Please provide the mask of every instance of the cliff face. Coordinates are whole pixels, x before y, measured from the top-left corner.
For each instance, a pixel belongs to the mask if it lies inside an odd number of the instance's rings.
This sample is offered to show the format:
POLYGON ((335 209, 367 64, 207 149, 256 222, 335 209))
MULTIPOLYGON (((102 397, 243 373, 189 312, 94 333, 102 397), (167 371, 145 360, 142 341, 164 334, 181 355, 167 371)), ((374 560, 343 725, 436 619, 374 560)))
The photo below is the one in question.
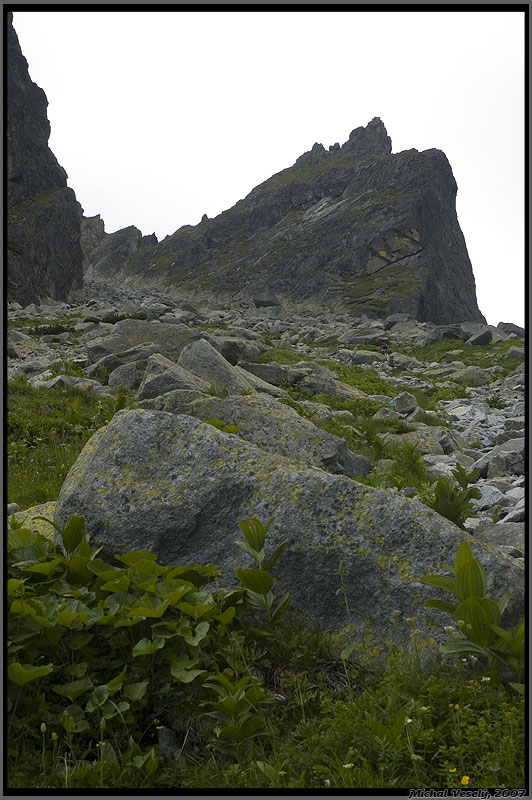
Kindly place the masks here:
POLYGON ((469 320, 485 321, 477 306, 473 272, 455 210, 456 183, 445 155, 439 150, 391 152, 391 141, 381 120, 375 117, 366 127, 354 129, 345 145, 334 144, 328 151, 318 143, 287 169, 266 180, 232 208, 211 220, 204 217, 199 226, 185 226, 153 247, 137 251, 122 264, 126 272, 178 286, 190 294, 245 298, 265 295, 322 307, 345 308, 380 316, 395 312, 406 312, 419 320, 443 323, 469 320))
POLYGON ((8 290, 10 297, 24 304, 46 297, 65 301, 71 292, 83 288, 82 253, 80 243, 81 208, 72 189, 67 187, 67 176, 48 146, 50 127, 46 112, 47 100, 44 91, 31 81, 28 71, 28 64, 21 51, 10 12, 7 25, 7 174, 8 222, 7 260, 8 290))

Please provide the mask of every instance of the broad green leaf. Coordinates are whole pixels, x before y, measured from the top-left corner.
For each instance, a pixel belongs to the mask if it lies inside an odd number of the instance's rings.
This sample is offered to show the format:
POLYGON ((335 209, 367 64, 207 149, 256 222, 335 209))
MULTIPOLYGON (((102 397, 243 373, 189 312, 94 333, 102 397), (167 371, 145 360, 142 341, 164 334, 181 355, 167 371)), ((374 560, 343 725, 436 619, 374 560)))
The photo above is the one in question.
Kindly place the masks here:
POLYGON ((82 678, 86 674, 88 667, 88 662, 81 662, 81 663, 70 665, 65 667, 65 671, 69 674, 77 678, 82 678))
POLYGON ((259 519, 255 516, 247 520, 239 520, 239 525, 251 547, 258 552, 263 548, 266 536, 272 521, 271 519, 266 525, 263 525, 259 519))
POLYGON ((456 609, 458 604, 449 601, 432 598, 425 602, 425 606, 435 608, 439 610, 453 615, 456 609))
POLYGON ((107 700, 109 696, 110 692, 109 688, 105 684, 99 686, 95 688, 88 700, 86 705, 86 709, 89 713, 104 705, 107 700))
POLYGON ((56 693, 73 701, 86 692, 93 688, 94 684, 90 678, 86 677, 66 684, 53 686, 53 689, 56 693))
POLYGON ((21 587, 23 587, 25 583, 25 579, 9 578, 7 584, 7 596, 9 597, 15 595, 21 587))
POLYGON ((471 597, 467 597, 457 608, 454 614, 455 619, 467 637, 483 647, 489 647, 494 639, 493 632, 491 629, 492 624, 496 625, 500 624, 500 613, 496 604, 488 598, 471 597))
POLYGON ((37 564, 35 564, 27 569, 28 572, 36 573, 45 575, 49 575, 54 571, 60 566, 64 566, 66 562, 63 556, 58 556, 52 560, 37 564))
POLYGON ((241 568, 236 570, 236 574, 239 579, 245 588, 262 595, 267 594, 272 588, 274 581, 271 575, 266 570, 258 569, 243 569, 241 568))
POLYGON ((264 556, 264 550, 262 549, 259 551, 255 550, 248 542, 235 541, 237 547, 250 556, 255 561, 260 564, 264 556))
POLYGON ((520 694, 525 697, 525 685, 521 683, 511 682, 509 685, 520 694))
POLYGON ((141 639, 133 648, 132 653, 134 657, 151 654, 165 646, 165 638, 159 635, 155 636, 153 641, 151 641, 146 638, 141 639))
POLYGON ((290 603, 291 601, 291 596, 289 591, 284 596, 275 610, 272 615, 271 620, 273 622, 277 620, 279 616, 283 613, 290 603))
POLYGON ((67 555, 73 555, 78 548, 86 534, 85 529, 85 521, 83 516, 79 515, 72 515, 65 529, 61 533, 64 548, 67 555))
POLYGON ((264 565, 264 570, 270 570, 276 562, 285 549, 289 543, 289 540, 287 539, 280 544, 273 553, 269 556, 264 565))
POLYGON ((444 643, 440 645, 440 652, 447 654, 475 654, 486 657, 488 653, 487 649, 479 645, 468 639, 463 639, 459 640, 455 640, 444 643))
POLYGON ((194 646, 198 645, 205 637, 210 627, 209 622, 203 621, 197 624, 194 635, 184 632, 180 632, 180 633, 186 642, 191 645, 194 646))
POLYGON ((234 617, 236 612, 236 608, 234 606, 230 606, 224 611, 220 614, 216 615, 215 619, 221 623, 225 625, 229 624, 234 617))
POLYGON ((206 670, 196 669, 192 668, 197 664, 197 659, 190 660, 186 655, 182 655, 172 663, 170 670, 173 677, 183 683, 189 683, 199 676, 204 676, 208 673, 206 670))
POLYGON ((7 672, 9 680, 19 686, 23 686, 28 683, 49 674, 53 671, 53 665, 41 666, 37 667, 30 664, 26 664, 24 665, 18 662, 14 662, 10 664, 9 663, 7 672))
POLYGON ((127 684, 124 688, 123 694, 128 698, 134 701, 138 701, 143 698, 149 685, 149 681, 140 682, 127 684))
POLYGON ((487 575, 485 569, 478 560, 473 558, 467 561, 456 568, 456 573, 454 581, 456 595, 461 602, 470 597, 474 597, 481 598, 485 597, 487 584, 487 575))
POLYGON ((109 681, 106 684, 112 697, 122 686, 125 675, 126 675, 127 667, 124 668, 119 674, 109 681))
POLYGON ((92 572, 89 570, 87 565, 89 560, 87 557, 77 554, 70 557, 68 561, 68 578, 73 583, 81 585, 85 585, 91 582, 94 578, 92 572))
POLYGON ((138 566, 139 562, 156 562, 156 555, 150 552, 142 550, 138 550, 125 554, 119 555, 115 555, 116 559, 130 566, 134 565, 138 566))
MULTIPOLYGON (((130 580, 125 570, 120 572, 120 574, 102 584, 101 589, 110 592, 127 592, 129 587, 130 580)), ((102 577, 100 573, 99 577, 102 577)))
POLYGON ((449 591, 454 592, 454 579, 448 576, 442 575, 431 575, 433 574, 422 577, 420 580, 423 584, 432 585, 449 591))
POLYGON ((508 592, 501 597, 494 600, 499 608, 501 615, 502 615, 508 604, 512 596, 512 592, 508 592))
POLYGON ((454 561, 454 566, 455 572, 462 566, 468 562, 474 559, 474 555, 468 542, 464 540, 459 547, 456 553, 454 561))

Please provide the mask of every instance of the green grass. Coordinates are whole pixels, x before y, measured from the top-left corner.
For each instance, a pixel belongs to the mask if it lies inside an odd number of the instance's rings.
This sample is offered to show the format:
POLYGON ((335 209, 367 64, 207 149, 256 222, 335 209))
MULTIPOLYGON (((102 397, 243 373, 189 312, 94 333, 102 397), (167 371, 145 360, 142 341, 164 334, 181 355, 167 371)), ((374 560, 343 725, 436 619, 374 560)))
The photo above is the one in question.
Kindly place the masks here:
POLYGON ((86 442, 95 431, 107 423, 117 408, 117 396, 99 398, 71 387, 33 387, 24 376, 18 376, 8 382, 7 446, 8 464, 8 502, 15 502, 23 509, 36 504, 56 499, 65 477, 86 442))
POLYGON ((445 354, 450 351, 461 350, 459 354, 452 356, 453 360, 461 361, 467 366, 475 366, 483 368, 488 368, 492 366, 500 366, 506 375, 512 373, 524 358, 509 357, 507 353, 510 348, 523 345, 519 340, 507 340, 484 346, 467 345, 464 341, 457 339, 446 339, 440 342, 425 346, 401 344, 401 352, 407 355, 412 356, 425 363, 440 362, 446 363, 445 354))
POLYGON ((464 396, 464 389, 456 389, 435 386, 427 390, 422 390, 406 384, 395 383, 379 376, 373 370, 357 365, 346 365, 331 361, 319 361, 335 373, 341 381, 370 394, 381 394, 393 397, 405 390, 416 397, 417 405, 426 410, 435 410, 439 400, 450 400, 464 396))
POLYGON ((408 657, 393 648, 386 662, 377 664, 361 656, 341 657, 346 643, 343 635, 320 632, 305 625, 286 622, 279 626, 275 638, 257 641, 242 631, 224 653, 225 660, 260 677, 273 700, 266 714, 266 728, 263 736, 241 742, 236 756, 212 748, 212 723, 201 713, 206 692, 197 681, 152 702, 139 722, 142 732, 133 740, 113 739, 107 731, 102 731, 102 740, 112 745, 116 760, 105 760, 94 743, 89 750, 78 733, 69 735, 56 724, 41 733, 38 719, 9 756, 8 781, 9 788, 188 788, 340 789, 421 787, 460 788, 463 776, 469 777, 468 788, 524 786, 524 700, 503 683, 498 674, 475 669, 471 663, 435 662, 423 673, 415 656, 408 657), (164 758, 158 748, 155 728, 159 723, 174 730, 180 752, 178 760, 164 758))

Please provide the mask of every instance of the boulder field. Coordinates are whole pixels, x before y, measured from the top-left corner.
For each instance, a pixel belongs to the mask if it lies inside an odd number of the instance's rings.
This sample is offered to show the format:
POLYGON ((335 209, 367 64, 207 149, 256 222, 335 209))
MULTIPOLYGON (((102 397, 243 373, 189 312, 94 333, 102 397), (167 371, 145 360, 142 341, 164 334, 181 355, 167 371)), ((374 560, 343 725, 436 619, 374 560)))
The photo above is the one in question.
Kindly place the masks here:
POLYGON ((294 608, 322 626, 336 629, 351 622, 377 644, 387 640, 408 644, 414 629, 430 643, 444 638, 442 614, 424 607, 424 601, 440 592, 419 582, 424 573, 444 572, 462 541, 467 540, 487 570, 489 595, 514 594, 505 619, 508 623, 522 614, 524 591, 524 423, 522 330, 463 323, 449 329, 396 314, 378 321, 353 314, 290 313, 281 306, 197 307, 167 296, 144 297, 100 288, 87 303, 9 307, 8 375, 25 374, 30 382, 43 388, 62 382, 99 395, 129 389, 129 404, 88 441, 63 484, 55 509, 55 522, 64 526, 71 514, 83 514, 93 541, 103 543, 111 556, 122 551, 145 548, 167 563, 215 563, 223 572, 224 585, 234 585, 237 566, 250 566, 234 542, 241 537, 238 521, 256 515, 264 522, 273 518, 266 548, 289 538, 289 545, 274 568, 279 593, 290 590, 294 608), (434 482, 458 465, 479 471, 475 484, 481 491, 463 530, 419 501, 415 487, 371 486, 371 475, 388 465, 393 448, 406 442, 415 445, 434 482), (359 452, 361 417, 352 417, 358 407, 365 418, 393 426, 377 435, 385 451, 376 459, 359 452), (60 318, 68 329, 58 334, 41 334, 26 323, 51 324, 60 318), (419 393, 446 395, 429 409, 419 407, 419 393), (85 378, 61 373, 60 364, 82 366, 85 378), (386 339, 394 361, 381 355, 376 342, 386 339), (478 345, 468 340, 482 333, 492 344, 478 345), (463 371, 475 366, 471 384, 463 384, 463 371))

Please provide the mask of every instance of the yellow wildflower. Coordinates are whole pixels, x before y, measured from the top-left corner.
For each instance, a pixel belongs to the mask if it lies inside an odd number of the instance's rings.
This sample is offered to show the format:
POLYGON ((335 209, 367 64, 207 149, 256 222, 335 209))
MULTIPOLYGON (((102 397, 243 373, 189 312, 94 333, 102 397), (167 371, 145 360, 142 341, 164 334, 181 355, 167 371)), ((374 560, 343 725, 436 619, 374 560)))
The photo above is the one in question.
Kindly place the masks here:
POLYGON ((467 786, 469 784, 469 780, 470 780, 469 776, 464 775, 461 779, 461 785, 467 786))

